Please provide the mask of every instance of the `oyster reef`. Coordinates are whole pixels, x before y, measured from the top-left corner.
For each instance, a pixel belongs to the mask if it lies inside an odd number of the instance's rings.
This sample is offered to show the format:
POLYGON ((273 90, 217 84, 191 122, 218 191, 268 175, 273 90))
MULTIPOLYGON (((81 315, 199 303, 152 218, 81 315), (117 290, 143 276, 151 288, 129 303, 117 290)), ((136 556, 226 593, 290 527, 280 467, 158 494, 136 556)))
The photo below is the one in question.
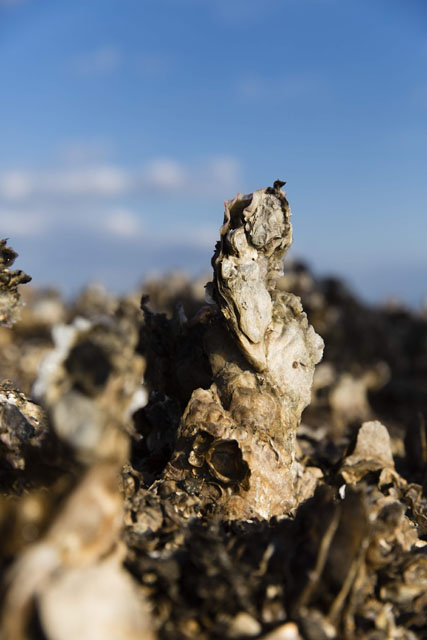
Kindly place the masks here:
POLYGON ((427 618, 427 313, 410 311, 395 303, 376 308, 365 307, 337 278, 316 279, 304 264, 284 261, 292 240, 291 212, 280 180, 272 186, 227 201, 208 284, 176 274, 145 281, 141 291, 118 299, 91 284, 73 303, 65 304, 56 292, 20 287, 31 279, 23 272, 10 269, 17 256, 4 239, 0 244, 0 606, 0 638, 7 640, 97 640, 214 640, 256 638, 267 640, 409 640, 426 638, 427 618))

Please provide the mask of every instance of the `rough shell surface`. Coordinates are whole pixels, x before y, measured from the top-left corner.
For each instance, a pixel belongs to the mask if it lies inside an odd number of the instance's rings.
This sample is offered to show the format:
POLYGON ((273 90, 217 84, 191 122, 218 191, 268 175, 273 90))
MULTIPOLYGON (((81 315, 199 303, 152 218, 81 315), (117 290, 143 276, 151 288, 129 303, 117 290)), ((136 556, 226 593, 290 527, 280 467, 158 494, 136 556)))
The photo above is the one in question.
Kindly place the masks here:
POLYGON ((297 503, 297 469, 295 461, 295 437, 302 411, 310 401, 314 368, 323 354, 323 341, 308 323, 300 301, 296 296, 276 289, 276 282, 283 272, 283 258, 291 243, 292 235, 289 206, 279 181, 271 188, 262 189, 246 196, 239 195, 225 206, 225 216, 213 262, 214 280, 209 286, 218 313, 213 315, 205 336, 205 347, 210 361, 214 383, 208 390, 199 389, 194 391, 182 419, 178 434, 178 447, 166 471, 166 478, 183 478, 189 473, 205 482, 220 483, 221 499, 215 504, 224 516, 233 519, 268 518, 289 512, 297 503), (209 434, 223 449, 221 465, 231 470, 219 473, 219 456, 202 460, 195 450, 202 434, 209 434), (229 479, 240 465, 239 481, 233 482, 229 479), (227 451, 224 444, 227 440, 230 444, 227 451))

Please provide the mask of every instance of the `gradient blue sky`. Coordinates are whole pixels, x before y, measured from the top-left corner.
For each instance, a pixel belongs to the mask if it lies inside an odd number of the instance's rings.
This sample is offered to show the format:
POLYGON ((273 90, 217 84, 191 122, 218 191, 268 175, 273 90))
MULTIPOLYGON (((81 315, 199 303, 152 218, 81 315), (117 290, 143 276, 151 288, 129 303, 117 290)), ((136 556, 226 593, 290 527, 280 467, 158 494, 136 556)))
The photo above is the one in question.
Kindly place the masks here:
POLYGON ((318 274, 334 273, 343 276, 365 298, 378 301, 392 294, 417 305, 427 296, 426 212, 427 92, 427 1, 419 0, 0 0, 0 231, 21 254, 17 265, 31 274, 36 284, 58 284, 69 293, 94 278, 114 290, 131 289, 146 273, 180 267, 195 273, 207 271, 218 228, 222 221, 224 199, 268 185, 279 177, 287 180, 286 188, 293 212, 294 236, 293 256, 307 259, 318 274))

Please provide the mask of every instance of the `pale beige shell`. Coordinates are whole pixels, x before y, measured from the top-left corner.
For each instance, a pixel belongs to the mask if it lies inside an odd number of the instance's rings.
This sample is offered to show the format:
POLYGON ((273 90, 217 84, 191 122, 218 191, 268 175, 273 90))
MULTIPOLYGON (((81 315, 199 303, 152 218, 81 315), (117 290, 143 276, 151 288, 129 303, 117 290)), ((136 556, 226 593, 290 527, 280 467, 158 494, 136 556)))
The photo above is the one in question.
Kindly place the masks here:
POLYGON ((180 426, 177 451, 166 471, 166 478, 183 478, 188 472, 204 481, 219 484, 222 488, 222 494, 216 505, 228 519, 269 518, 287 513, 296 505, 298 469, 295 460, 295 436, 302 412, 309 402, 314 369, 323 354, 323 342, 308 323, 299 298, 291 294, 275 289, 276 281, 282 274, 283 258, 292 241, 291 213, 285 195, 281 190, 282 183, 277 181, 273 187, 259 190, 250 195, 239 195, 225 206, 225 219, 220 231, 220 240, 212 261, 214 276, 209 291, 220 312, 206 333, 205 340, 214 380, 210 389, 198 389, 193 392, 180 426), (191 451, 183 456, 182 447, 191 451))

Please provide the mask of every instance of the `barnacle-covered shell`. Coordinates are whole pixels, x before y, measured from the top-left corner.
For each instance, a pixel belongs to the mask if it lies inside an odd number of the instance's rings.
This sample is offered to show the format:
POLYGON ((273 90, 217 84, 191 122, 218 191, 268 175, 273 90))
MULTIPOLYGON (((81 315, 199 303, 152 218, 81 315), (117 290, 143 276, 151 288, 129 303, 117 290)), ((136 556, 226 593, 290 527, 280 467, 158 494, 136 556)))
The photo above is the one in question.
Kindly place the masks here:
POLYGON ((265 369, 267 363, 264 343, 266 331, 273 319, 273 301, 271 295, 277 277, 281 274, 282 266, 281 262, 292 241, 291 212, 285 196, 280 189, 281 184, 278 180, 274 188, 263 189, 248 195, 238 194, 233 200, 225 203, 224 222, 220 230, 220 243, 213 258, 214 278, 213 287, 214 297, 246 358, 259 370, 265 369))
POLYGON ((32 278, 20 270, 11 270, 10 268, 18 255, 12 248, 7 246, 7 240, 3 238, 0 242, 0 326, 5 326, 9 327, 17 320, 20 303, 20 298, 18 290, 18 285, 28 283, 32 278))
POLYGON ((279 180, 273 187, 259 190, 249 195, 239 195, 225 206, 225 217, 213 261, 214 277, 207 290, 219 313, 213 315, 205 334, 205 346, 210 361, 214 382, 209 390, 199 389, 194 391, 181 421, 177 451, 166 471, 166 477, 184 478, 189 471, 203 482, 218 482, 227 487, 216 506, 226 517, 234 519, 265 518, 284 514, 295 506, 298 492, 296 487, 298 470, 295 460, 295 436, 302 412, 309 402, 314 368, 322 356, 323 342, 308 323, 299 298, 291 294, 276 289, 276 281, 282 274, 282 260, 292 241, 291 212, 279 180), (184 457, 179 448, 191 442, 191 452, 184 457), (225 482, 232 474, 236 475, 236 482, 225 482), (213 441, 206 443, 207 433, 213 441))
POLYGON ((5 457, 12 467, 19 469, 25 469, 25 451, 32 447, 39 447, 47 433, 47 420, 43 409, 29 399, 9 380, 3 380, 0 384, 0 451, 5 450, 5 457))

